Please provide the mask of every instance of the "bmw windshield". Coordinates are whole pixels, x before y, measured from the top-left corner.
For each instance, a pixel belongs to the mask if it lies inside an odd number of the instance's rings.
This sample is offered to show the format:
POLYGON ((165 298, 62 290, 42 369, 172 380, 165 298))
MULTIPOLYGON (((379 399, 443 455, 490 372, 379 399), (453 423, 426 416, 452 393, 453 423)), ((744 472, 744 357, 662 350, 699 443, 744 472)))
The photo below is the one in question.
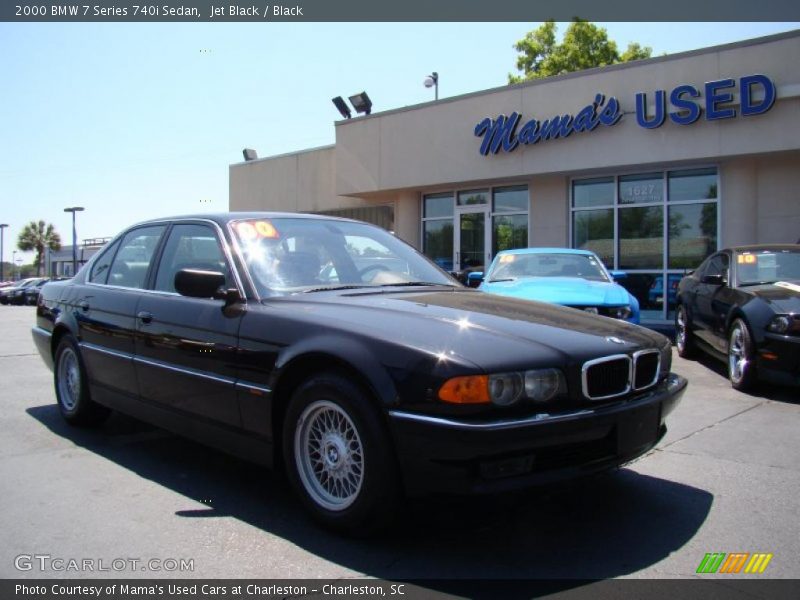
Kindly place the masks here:
POLYGON ((383 229, 360 222, 302 218, 274 218, 233 221, 231 227, 259 295, 268 296, 277 294, 371 287, 437 285, 462 287, 457 282, 415 250, 383 229))

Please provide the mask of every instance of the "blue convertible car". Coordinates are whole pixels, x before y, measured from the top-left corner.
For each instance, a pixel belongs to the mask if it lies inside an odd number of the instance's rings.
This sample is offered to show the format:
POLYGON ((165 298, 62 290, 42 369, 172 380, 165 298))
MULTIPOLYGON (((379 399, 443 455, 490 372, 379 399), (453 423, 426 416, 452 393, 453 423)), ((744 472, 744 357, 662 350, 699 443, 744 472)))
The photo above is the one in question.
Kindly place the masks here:
POLYGON ((498 252, 487 273, 471 273, 470 281, 482 280, 479 289, 485 292, 517 298, 547 302, 571 307, 613 318, 624 319, 637 325, 641 319, 638 300, 614 280, 626 277, 622 272, 608 272, 599 258, 591 251, 583 250, 552 248, 530 248, 498 252))

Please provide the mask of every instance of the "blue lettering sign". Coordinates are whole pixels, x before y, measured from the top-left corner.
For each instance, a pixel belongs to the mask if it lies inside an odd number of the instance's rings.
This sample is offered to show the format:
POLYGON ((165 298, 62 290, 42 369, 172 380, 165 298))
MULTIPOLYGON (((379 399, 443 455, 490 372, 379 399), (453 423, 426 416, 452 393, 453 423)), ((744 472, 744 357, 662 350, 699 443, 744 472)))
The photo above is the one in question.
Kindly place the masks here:
POLYGON ((776 92, 775 87, 771 80, 763 75, 757 74, 740 78, 741 100, 741 113, 744 117, 763 113, 769 110, 772 106, 776 98, 776 92), (764 91, 764 99, 758 104, 753 103, 752 96, 752 89, 753 85, 760 85, 764 91))
POLYGON ((715 120, 731 118, 736 117, 736 112, 734 108, 718 108, 718 104, 733 102, 733 94, 730 92, 720 92, 720 90, 734 87, 736 82, 732 79, 724 79, 722 80, 708 82, 705 84, 706 106, 706 120, 715 120))
POLYGON ((647 112, 647 98, 646 94, 641 92, 636 94, 636 113, 637 123, 642 127, 650 129, 654 129, 659 127, 664 123, 666 114, 665 103, 665 93, 662 89, 655 92, 655 113, 652 118, 648 119, 647 112))
POLYGON ((697 104, 690 100, 682 98, 685 94, 693 98, 697 98, 701 95, 697 89, 690 85, 682 85, 673 89, 670 95, 670 103, 676 108, 683 112, 670 112, 669 116, 672 121, 677 124, 685 125, 693 123, 699 119, 701 112, 701 108, 697 104))
POLYGON ((540 122, 533 118, 524 124, 517 135, 515 132, 521 117, 516 111, 508 117, 500 115, 495 119, 485 118, 478 123, 474 130, 475 136, 483 137, 479 152, 485 156, 490 153, 497 154, 501 148, 507 152, 513 151, 519 144, 532 145, 543 141, 568 137, 575 132, 591 132, 599 125, 612 126, 621 119, 622 113, 618 100, 612 97, 603 107, 605 100, 603 94, 597 94, 593 103, 580 110, 576 116, 569 114, 558 115, 540 122))

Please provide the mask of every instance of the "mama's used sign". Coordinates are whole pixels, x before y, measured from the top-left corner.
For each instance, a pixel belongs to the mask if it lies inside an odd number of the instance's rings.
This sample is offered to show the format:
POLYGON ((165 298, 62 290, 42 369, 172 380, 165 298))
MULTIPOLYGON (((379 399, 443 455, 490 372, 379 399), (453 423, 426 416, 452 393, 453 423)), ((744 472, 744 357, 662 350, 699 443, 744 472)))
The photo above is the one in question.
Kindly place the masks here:
MULTIPOLYGON (((565 138, 574 133, 588 133, 600 126, 611 127, 618 123, 623 115, 618 99, 597 94, 592 102, 576 113, 559 115, 544 120, 530 119, 519 128, 523 116, 515 111, 508 116, 500 115, 495 119, 485 118, 475 125, 474 136, 483 137, 479 152, 483 155, 496 154, 501 150, 511 152, 521 145, 532 145, 552 139, 565 138)), ((666 90, 656 90, 654 94, 654 106, 652 114, 648 113, 647 94, 641 91, 635 95, 636 119, 639 126, 648 129, 654 129, 663 125, 667 118, 678 125, 688 125, 697 121, 704 113, 706 120, 710 121, 737 117, 737 110, 732 104, 737 83, 734 79, 724 79, 704 83, 704 104, 694 100, 701 97, 701 91, 691 85, 680 85, 671 90, 668 96, 666 90)), ((776 96, 775 84, 767 76, 756 74, 742 77, 737 81, 740 92, 739 112, 743 117, 765 113, 773 106, 776 96)))

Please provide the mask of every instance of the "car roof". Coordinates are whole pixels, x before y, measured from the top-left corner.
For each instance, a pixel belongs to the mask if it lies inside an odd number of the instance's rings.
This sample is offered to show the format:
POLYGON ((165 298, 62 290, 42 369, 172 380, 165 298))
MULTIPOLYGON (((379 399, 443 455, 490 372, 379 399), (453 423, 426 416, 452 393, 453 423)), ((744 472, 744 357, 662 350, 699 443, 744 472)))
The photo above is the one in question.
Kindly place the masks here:
POLYGON ((778 243, 774 244, 762 244, 744 245, 727 248, 724 250, 730 250, 738 252, 748 252, 768 250, 793 250, 797 251, 800 250, 800 244, 793 244, 778 243))
POLYGON ((594 253, 588 250, 566 248, 544 247, 538 248, 528 248, 509 250, 498 252, 498 255, 506 255, 511 254, 515 255, 524 254, 562 254, 585 255, 594 255, 594 253))
POLYGON ((215 222, 222 227, 231 221, 244 220, 269 219, 282 219, 286 218, 299 219, 309 219, 333 221, 348 222, 360 222, 350 219, 318 214, 263 211, 247 211, 241 212, 199 213, 171 216, 156 218, 141 222, 136 224, 136 226, 181 220, 210 220, 215 222))

